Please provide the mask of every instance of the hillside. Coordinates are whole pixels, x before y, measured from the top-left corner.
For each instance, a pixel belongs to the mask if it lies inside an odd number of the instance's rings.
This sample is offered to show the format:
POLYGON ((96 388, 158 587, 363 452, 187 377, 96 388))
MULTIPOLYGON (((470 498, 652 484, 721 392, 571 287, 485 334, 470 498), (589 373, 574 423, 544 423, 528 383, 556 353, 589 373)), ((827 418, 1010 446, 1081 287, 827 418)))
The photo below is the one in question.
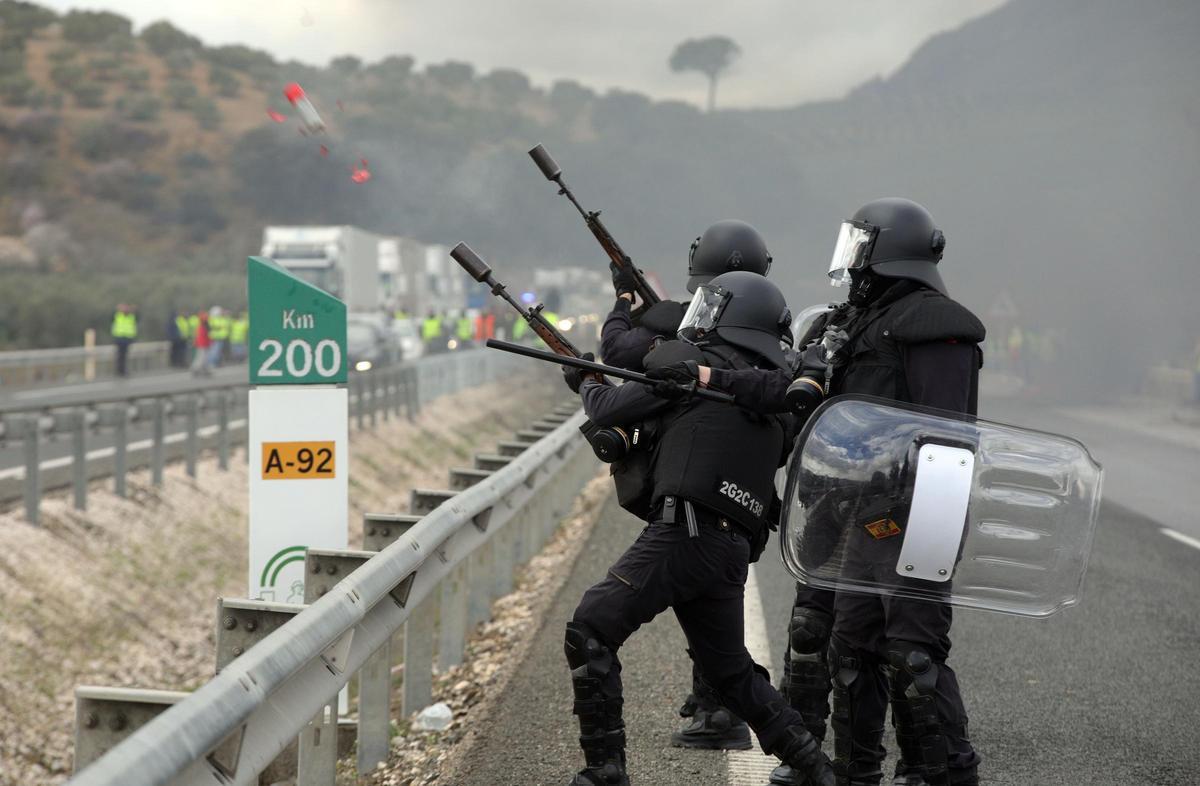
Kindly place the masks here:
MULTIPOLYGON (((1186 356, 1200 331, 1200 313, 1191 305, 1200 277, 1189 227, 1200 190, 1200 84, 1200 5, 1191 0, 1159 0, 1135 6, 1116 0, 1015 0, 929 41, 891 77, 865 84, 844 99, 781 110, 704 112, 621 90, 600 94, 571 81, 539 89, 519 72, 503 69, 484 74, 454 61, 417 68, 401 54, 367 65, 348 55, 320 68, 276 61, 248 47, 210 47, 166 25, 80 42, 71 15, 33 26, 20 57, 0 57, 0 167, 0 233, 47 244, 63 234, 25 226, 30 215, 69 233, 71 254, 38 253, 37 270, 63 270, 46 301, 25 294, 44 273, 1 274, 20 286, 0 285, 0 343, 72 342, 85 324, 103 325, 112 302, 123 296, 158 304, 240 296, 240 265, 266 222, 348 223, 432 242, 468 241, 506 271, 542 264, 604 264, 596 244, 524 155, 537 142, 547 143, 585 204, 604 208, 605 222, 640 263, 679 288, 689 243, 712 220, 743 217, 761 228, 776 259, 775 276, 797 305, 831 297, 821 275, 838 221, 864 201, 885 194, 905 194, 930 205, 949 237, 944 273, 956 295, 986 318, 999 291, 1011 296, 1025 325, 1060 336, 1059 352, 1047 370, 1083 392, 1130 386, 1149 362, 1186 356), (328 157, 319 155, 317 139, 302 136, 279 91, 290 80, 303 84, 330 125, 328 157), (64 48, 104 92, 102 108, 87 108, 96 90, 54 83, 55 59, 64 48), (100 79, 113 58, 148 74, 142 87, 100 79), (17 71, 33 83, 29 106, 14 106, 7 87, 17 71), (149 95, 162 104, 153 119, 129 116, 149 95), (373 179, 358 185, 348 175, 359 158, 368 160, 373 179), (195 85, 196 97, 174 108, 182 84, 195 85), (270 122, 268 107, 287 112, 288 123, 270 122), (91 134, 94 123, 106 123, 117 133, 91 134)), ((18 5, 3 0, 0 19, 18 5)))

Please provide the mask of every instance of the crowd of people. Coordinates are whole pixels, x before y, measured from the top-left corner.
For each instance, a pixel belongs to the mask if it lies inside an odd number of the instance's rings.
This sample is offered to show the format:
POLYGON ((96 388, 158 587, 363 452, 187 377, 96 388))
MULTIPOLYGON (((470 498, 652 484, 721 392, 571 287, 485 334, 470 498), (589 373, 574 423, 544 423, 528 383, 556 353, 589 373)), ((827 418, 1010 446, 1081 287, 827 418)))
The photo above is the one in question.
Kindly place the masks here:
MULTIPOLYGON (((170 313, 166 322, 166 339, 169 345, 169 364, 171 368, 181 369, 190 368, 194 376, 211 375, 213 369, 224 364, 245 362, 247 355, 249 319, 245 309, 235 315, 221 306, 214 306, 191 313, 175 310, 170 313)), ((116 351, 115 372, 118 377, 127 377, 129 373, 129 355, 131 347, 139 337, 138 313, 133 305, 123 303, 118 305, 114 314, 110 331, 116 351)))

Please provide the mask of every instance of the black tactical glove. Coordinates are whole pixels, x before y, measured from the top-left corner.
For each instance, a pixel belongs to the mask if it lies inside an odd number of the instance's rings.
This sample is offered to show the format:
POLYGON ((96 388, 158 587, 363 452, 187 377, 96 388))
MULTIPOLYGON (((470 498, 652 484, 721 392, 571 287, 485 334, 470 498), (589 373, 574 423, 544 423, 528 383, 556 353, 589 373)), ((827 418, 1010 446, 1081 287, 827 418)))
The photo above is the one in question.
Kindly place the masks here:
POLYGON ((690 383, 681 384, 673 380, 660 380, 650 389, 656 397, 671 400, 689 399, 694 394, 696 387, 695 379, 690 383))
POLYGON ((627 266, 623 268, 617 267, 614 263, 610 263, 610 270, 612 274, 612 280, 615 292, 618 297, 627 293, 632 294, 637 291, 636 278, 632 267, 627 266))
POLYGON ((699 363, 694 360, 686 360, 669 363, 647 369, 646 375, 652 379, 670 381, 676 383, 681 386, 696 383, 699 378, 699 363))
MULTIPOLYGON (((568 366, 563 366, 562 371, 564 380, 569 389, 574 393, 578 394, 581 384, 585 378, 595 373, 584 369, 568 366)), ((582 355, 582 359, 590 361, 595 361, 595 354, 590 352, 582 355)))

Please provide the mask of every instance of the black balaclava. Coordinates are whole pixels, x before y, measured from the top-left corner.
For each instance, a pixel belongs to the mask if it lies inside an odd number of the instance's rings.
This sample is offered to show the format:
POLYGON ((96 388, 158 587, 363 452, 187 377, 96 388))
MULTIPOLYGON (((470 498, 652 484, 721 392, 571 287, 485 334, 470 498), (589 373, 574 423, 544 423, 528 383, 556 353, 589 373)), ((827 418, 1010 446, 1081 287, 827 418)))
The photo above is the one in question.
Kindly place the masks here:
POLYGON ((851 305, 862 307, 869 305, 879 299, 897 280, 881 277, 871 272, 869 267, 864 269, 850 271, 851 282, 848 294, 847 300, 851 305))

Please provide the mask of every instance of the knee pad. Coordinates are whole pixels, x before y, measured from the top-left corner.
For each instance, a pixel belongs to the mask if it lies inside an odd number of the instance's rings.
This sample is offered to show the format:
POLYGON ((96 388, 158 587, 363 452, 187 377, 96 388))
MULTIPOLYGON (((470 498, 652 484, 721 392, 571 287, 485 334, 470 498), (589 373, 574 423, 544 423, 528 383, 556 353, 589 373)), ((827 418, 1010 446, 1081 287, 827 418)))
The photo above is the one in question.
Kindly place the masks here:
POLYGON ((874 653, 853 648, 833 640, 828 650, 830 678, 836 688, 847 689, 855 682, 864 670, 878 667, 878 661, 874 653))
POLYGON ((893 688, 898 693, 907 694, 910 690, 919 696, 932 696, 938 680, 939 665, 923 646, 914 643, 899 641, 892 641, 887 644, 887 660, 893 680, 893 688))
POLYGON ((571 621, 566 624, 564 650, 569 666, 573 671, 586 666, 589 674, 597 676, 606 675, 611 669, 613 656, 611 650, 593 629, 585 623, 571 621))
POLYGON ((816 610, 807 608, 794 608, 789 629, 789 640, 791 648, 794 652, 807 655, 824 653, 828 648, 832 626, 832 616, 816 610))

